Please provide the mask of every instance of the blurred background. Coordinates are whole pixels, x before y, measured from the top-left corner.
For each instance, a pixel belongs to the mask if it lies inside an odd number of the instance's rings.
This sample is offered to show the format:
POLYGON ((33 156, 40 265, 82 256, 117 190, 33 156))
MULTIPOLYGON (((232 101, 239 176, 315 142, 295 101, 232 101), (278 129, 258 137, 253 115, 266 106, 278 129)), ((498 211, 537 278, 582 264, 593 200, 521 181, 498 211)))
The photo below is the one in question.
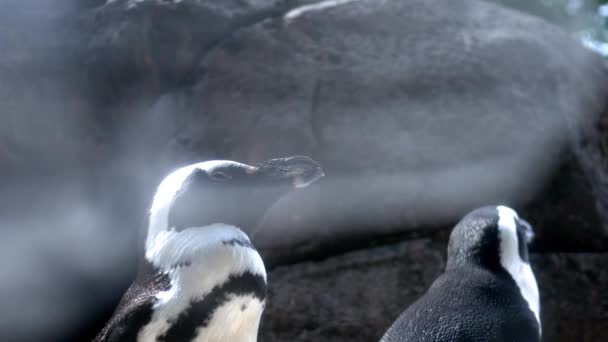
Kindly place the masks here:
POLYGON ((572 33, 582 41, 584 45, 606 57, 608 54, 608 6, 607 8, 608 1, 596 0, 554 0, 528 1, 506 0, 496 0, 497 3, 536 15, 556 24, 572 33))
POLYGON ((137 236, 156 185, 171 170, 195 161, 226 158, 252 164, 270 158, 304 153, 321 163, 327 176, 315 186, 283 198, 267 214, 255 242, 270 269, 271 293, 260 335, 262 341, 375 341, 404 307, 420 295, 442 268, 447 234, 460 216, 477 206, 496 203, 511 205, 534 224, 538 235, 533 260, 543 297, 543 331, 547 341, 599 341, 608 329, 608 298, 600 292, 608 286, 608 190, 608 66, 608 1, 574 0, 481 1, 397 0, 378 1, 252 0, 151 1, 119 0, 4 0, 0 6, 0 330, 1 341, 88 341, 101 329, 133 277, 138 246, 137 236))

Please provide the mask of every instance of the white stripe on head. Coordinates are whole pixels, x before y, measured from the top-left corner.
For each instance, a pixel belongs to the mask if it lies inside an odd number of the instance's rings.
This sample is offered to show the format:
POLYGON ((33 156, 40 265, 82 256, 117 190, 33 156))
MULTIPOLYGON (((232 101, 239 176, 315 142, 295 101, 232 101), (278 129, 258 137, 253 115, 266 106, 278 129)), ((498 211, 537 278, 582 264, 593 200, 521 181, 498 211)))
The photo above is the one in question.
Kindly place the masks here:
POLYGON ((518 215, 513 209, 503 206, 497 206, 499 217, 498 225, 500 242, 500 260, 501 264, 508 272, 515 281, 524 299, 525 299, 536 318, 540 327, 541 324, 540 319, 539 294, 537 283, 529 263, 522 260, 519 254, 519 244, 517 232, 517 225, 518 215))

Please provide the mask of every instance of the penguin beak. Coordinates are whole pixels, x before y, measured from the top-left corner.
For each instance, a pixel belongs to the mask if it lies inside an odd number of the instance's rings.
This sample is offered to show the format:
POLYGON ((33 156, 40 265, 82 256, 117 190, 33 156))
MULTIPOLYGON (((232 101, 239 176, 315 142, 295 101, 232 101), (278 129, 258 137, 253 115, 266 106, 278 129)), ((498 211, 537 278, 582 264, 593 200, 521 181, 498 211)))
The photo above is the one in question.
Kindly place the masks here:
POLYGON ((293 156, 284 158, 272 159, 256 165, 256 173, 261 176, 272 182, 289 182, 295 188, 303 188, 312 184, 324 176, 324 172, 318 163, 307 157, 303 156, 293 156))
POLYGON ((527 243, 530 244, 533 240, 535 236, 534 232, 530 223, 522 219, 519 220, 523 228, 525 238, 527 243))

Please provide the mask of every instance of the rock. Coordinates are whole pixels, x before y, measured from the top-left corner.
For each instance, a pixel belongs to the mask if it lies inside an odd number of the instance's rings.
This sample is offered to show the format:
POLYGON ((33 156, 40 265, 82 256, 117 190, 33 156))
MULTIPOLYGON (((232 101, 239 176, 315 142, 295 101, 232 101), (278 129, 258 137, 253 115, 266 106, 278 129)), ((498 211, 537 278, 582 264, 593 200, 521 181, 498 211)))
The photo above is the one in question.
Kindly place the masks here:
POLYGON ((583 253, 579 254, 561 254, 535 255, 532 260, 541 293, 541 312, 543 324, 544 340, 549 341, 602 341, 608 328, 608 298, 602 290, 608 286, 608 273, 603 266, 608 262, 608 253, 602 253, 592 254, 583 253))
POLYGON ((524 216, 529 217, 539 231, 544 232, 542 240, 534 246, 537 250, 585 252, 608 250, 608 153, 608 103, 601 115, 595 120, 580 121, 581 128, 572 132, 568 151, 563 153, 561 165, 555 171, 549 182, 539 194, 521 211, 524 216))
POLYGON ((594 139, 589 128, 607 108, 608 74, 603 61, 557 28, 538 19, 488 3, 471 0, 447 5, 441 1, 290 1, 268 0, 230 1, 143 1, 125 0, 85 2, 36 0, 36 6, 20 6, 12 0, 13 11, 3 15, 17 24, 0 31, 12 44, 11 54, 1 57, 0 79, 6 80, 0 90, 7 111, 0 129, 0 163, 18 179, 26 169, 45 174, 72 170, 94 179, 106 179, 101 197, 140 203, 143 208, 155 183, 172 168, 190 161, 213 158, 226 158, 252 162, 279 155, 306 154, 323 163, 327 176, 323 183, 285 199, 270 212, 255 242, 279 261, 332 253, 333 240, 365 241, 391 235, 448 228, 463 214, 478 205, 501 202, 519 208, 529 208, 539 231, 552 231, 539 241, 539 250, 608 250, 608 231, 599 186, 604 183, 605 155, 586 153, 583 145, 594 139), (132 178, 129 199, 111 189, 113 181, 132 178), (565 182, 570 189, 582 189, 576 199, 560 190, 565 182), (569 226, 583 226, 575 237, 569 226))
POLYGON ((269 259, 285 262, 318 254, 332 255, 335 240, 353 240, 353 249, 362 241, 410 232, 450 227, 461 215, 480 204, 499 203, 528 208, 540 231, 552 231, 539 241, 540 250, 607 250, 608 232, 597 208, 591 209, 598 195, 591 188, 588 169, 580 165, 587 156, 578 152, 585 121, 595 122, 607 105, 608 75, 601 60, 561 31, 540 20, 484 2, 468 1, 448 5, 438 1, 382 2, 363 0, 327 2, 315 7, 311 2, 262 1, 218 4, 212 1, 169 3, 116 1, 95 11, 100 21, 90 48, 96 52, 92 70, 109 78, 101 84, 119 92, 120 97, 101 87, 93 93, 108 94, 119 111, 132 109, 123 103, 134 98, 155 98, 165 93, 147 113, 143 108, 141 118, 154 133, 171 126, 172 135, 152 134, 144 140, 159 148, 148 158, 158 163, 159 155, 169 165, 205 156, 253 162, 277 155, 306 154, 321 162, 328 176, 321 184, 286 198, 271 211, 255 239, 269 259), (585 189, 576 200, 552 187, 567 183, 570 188, 585 189), (569 228, 574 224, 584 227, 575 234, 569 228), (157 117, 159 100, 164 103, 157 117), (570 173, 555 175, 559 169, 570 173))
POLYGON ((315 187, 286 198, 271 211, 255 241, 274 259, 290 259, 318 253, 330 254, 335 240, 364 240, 379 236, 440 227, 446 228, 471 208, 488 203, 504 203, 520 208, 530 204, 542 224, 536 229, 561 238, 539 240, 539 248, 547 250, 595 250, 608 248, 606 225, 594 207, 597 198, 584 170, 577 173, 585 155, 575 154, 583 120, 594 122, 605 109, 608 78, 602 62, 558 30, 537 19, 485 3, 463 2, 448 5, 432 1, 387 2, 353 1, 332 8, 273 19, 243 28, 208 53, 202 64, 206 72, 196 89, 195 101, 199 116, 210 120, 201 135, 207 142, 223 140, 222 155, 250 161, 272 155, 300 153, 310 155, 321 162, 329 176, 315 187), (544 194, 554 194, 550 183, 559 168, 573 171, 573 180, 560 179, 558 183, 585 190, 576 201, 557 190, 558 198, 545 198, 544 194), (574 240, 570 223, 580 223, 586 227, 574 240), (556 56, 556 50, 574 53, 566 60, 556 56), (559 206, 561 214, 550 221, 544 219, 559 206), (565 217, 577 217, 580 221, 557 225, 565 217), (584 78, 586 89, 571 91, 584 78), (499 24, 491 18, 501 17, 499 24))
POLYGON ((74 29, 78 8, 72 1, 33 0, 26 3, 18 0, 5 0, 0 18, 0 42, 3 53, 0 57, 0 100, 0 146, 0 175, 5 177, 15 173, 19 175, 34 173, 33 164, 44 173, 61 168, 64 172, 68 169, 77 168, 83 169, 82 165, 96 161, 101 153, 91 146, 95 139, 95 129, 91 123, 92 108, 84 92, 81 59, 83 32, 74 29))
POLYGON ((100 80, 90 92, 103 97, 109 112, 139 118, 130 125, 115 122, 123 137, 131 137, 145 123, 146 131, 155 132, 125 143, 142 160, 131 165, 134 175, 144 164, 148 170, 165 170, 187 161, 205 158, 223 158, 254 162, 279 155, 306 154, 321 162, 328 177, 315 187, 285 198, 269 214, 255 240, 269 259, 287 262, 320 254, 332 255, 333 241, 353 240, 353 248, 361 247, 360 241, 407 233, 448 228, 466 212, 486 203, 505 203, 529 213, 540 234, 538 250, 596 251, 608 249, 608 229, 598 202, 597 175, 587 167, 589 156, 579 150, 590 133, 586 127, 608 109, 608 73, 602 60, 554 26, 532 17, 485 2, 467 1, 447 5, 440 1, 254 1, 236 2, 194 1, 168 2, 117 0, 94 10, 97 25, 92 32, 90 69, 100 80), (577 199, 561 189, 577 189, 577 199), (582 227, 573 234, 572 226, 582 227), (132 102, 138 102, 134 115, 132 102))
MULTIPOLYGON (((444 267, 446 244, 423 239, 354 252, 317 262, 309 262, 275 269, 269 275, 270 288, 268 302, 262 321, 260 341, 264 342, 283 341, 378 341, 384 332, 405 308, 423 294, 444 267)), ((532 264, 541 292, 541 316, 543 327, 543 340, 556 342, 569 341, 596 342, 602 340, 608 327, 608 298, 603 291, 608 285, 608 272, 603 266, 608 260, 608 253, 591 254, 536 254, 532 256, 532 264)))

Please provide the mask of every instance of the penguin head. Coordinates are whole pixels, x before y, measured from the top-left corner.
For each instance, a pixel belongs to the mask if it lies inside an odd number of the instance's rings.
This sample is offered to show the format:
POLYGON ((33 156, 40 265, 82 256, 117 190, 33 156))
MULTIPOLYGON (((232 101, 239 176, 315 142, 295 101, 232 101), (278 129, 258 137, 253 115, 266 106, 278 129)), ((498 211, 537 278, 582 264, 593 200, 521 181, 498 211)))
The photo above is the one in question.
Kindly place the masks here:
POLYGON ((481 266, 493 270, 501 268, 508 270, 520 263, 529 263, 528 245, 533 239, 534 235, 531 225, 520 217, 513 209, 505 206, 487 206, 474 210, 466 215, 455 227, 451 233, 448 248, 448 268, 467 264, 481 266))
POLYGON ((529 223, 519 217, 514 210, 505 206, 492 206, 477 209, 469 213, 459 222, 451 233, 448 248, 448 258, 446 270, 466 266, 480 267, 497 274, 505 275, 505 271, 516 284, 522 297, 526 301, 538 324, 539 335, 541 331, 539 290, 529 260, 528 246, 534 236, 533 230, 529 223))
POLYGON ((146 241, 146 252, 158 243, 157 238, 165 232, 179 233, 185 230, 197 229, 220 224, 238 228, 246 233, 250 233, 268 209, 273 204, 283 195, 294 189, 305 187, 313 183, 324 175, 320 166, 310 158, 301 156, 273 159, 254 165, 249 165, 233 161, 221 160, 208 161, 183 167, 168 175, 160 184, 154 197, 149 214, 148 230, 146 241))

